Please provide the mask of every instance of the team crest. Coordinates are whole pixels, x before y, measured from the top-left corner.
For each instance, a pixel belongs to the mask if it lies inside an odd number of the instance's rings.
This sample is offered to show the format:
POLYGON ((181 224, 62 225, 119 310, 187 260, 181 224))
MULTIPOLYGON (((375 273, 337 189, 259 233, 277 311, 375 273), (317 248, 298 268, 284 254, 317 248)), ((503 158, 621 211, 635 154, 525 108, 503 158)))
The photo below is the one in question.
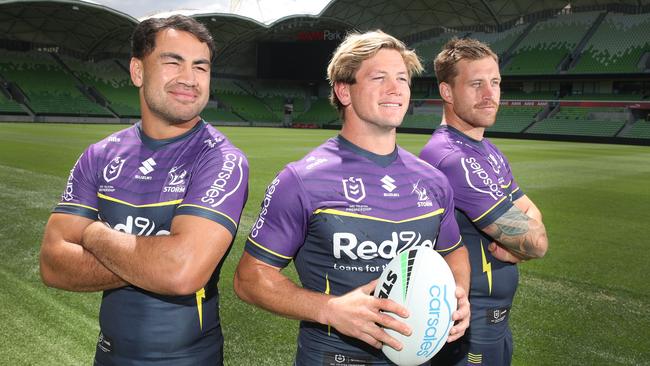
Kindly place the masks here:
POLYGON ((182 164, 181 166, 173 167, 169 172, 169 185, 174 186, 180 185, 185 183, 185 178, 187 174, 187 170, 178 171, 182 168, 182 164))
POLYGON ((126 160, 121 158, 122 157, 117 156, 106 165, 103 171, 103 176, 106 183, 110 182, 118 178, 121 172, 123 166, 126 160))
POLYGON ((363 200, 366 196, 365 188, 363 182, 361 178, 350 177, 342 180, 344 192, 345 197, 349 200, 353 202, 358 203, 363 200))

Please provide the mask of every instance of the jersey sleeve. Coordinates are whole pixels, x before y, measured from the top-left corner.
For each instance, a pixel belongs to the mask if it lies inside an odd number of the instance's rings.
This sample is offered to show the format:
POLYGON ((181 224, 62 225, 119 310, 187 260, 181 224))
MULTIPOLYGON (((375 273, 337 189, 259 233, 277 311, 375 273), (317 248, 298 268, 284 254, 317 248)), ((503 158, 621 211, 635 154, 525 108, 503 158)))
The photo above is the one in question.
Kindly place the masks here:
POLYGON ((193 215, 209 219, 220 224, 230 231, 234 238, 236 233, 241 215, 248 193, 248 178, 249 172, 247 159, 243 153, 237 150, 222 150, 214 149, 204 156, 195 168, 195 172, 188 186, 187 193, 176 210, 175 215, 193 215))
POLYGON ((250 232, 245 245, 245 251, 254 257, 266 263, 279 268, 286 267, 294 257, 304 242, 311 212, 309 201, 304 195, 301 183, 291 168, 287 167, 281 172, 276 177, 267 188, 261 206, 260 212, 250 232))
POLYGON ((448 179, 443 179, 439 199, 444 210, 442 214, 441 222, 437 242, 436 240, 435 250, 443 256, 462 246, 460 231, 455 216, 454 200, 453 191, 447 180, 448 179))
MULTIPOLYGON (((449 155, 440 163, 439 168, 448 178, 453 188, 455 207, 467 215, 481 230, 492 223, 512 207, 507 188, 500 185, 497 177, 490 164, 479 156, 475 156, 459 152, 449 155)), ((511 184, 515 184, 513 179, 511 184)))
MULTIPOLYGON (((78 159, 70 172, 65 188, 60 201, 53 209, 53 213, 61 213, 72 214, 88 218, 94 221, 98 219, 97 173, 97 167, 93 166, 94 160, 92 147, 89 147, 78 159)), ((105 169, 110 169, 110 164, 105 169)))
POLYGON ((508 182, 503 188, 507 189, 510 193, 511 197, 511 202, 513 202, 520 198, 525 194, 514 178, 509 162, 505 156, 499 155, 507 171, 506 175, 508 182))

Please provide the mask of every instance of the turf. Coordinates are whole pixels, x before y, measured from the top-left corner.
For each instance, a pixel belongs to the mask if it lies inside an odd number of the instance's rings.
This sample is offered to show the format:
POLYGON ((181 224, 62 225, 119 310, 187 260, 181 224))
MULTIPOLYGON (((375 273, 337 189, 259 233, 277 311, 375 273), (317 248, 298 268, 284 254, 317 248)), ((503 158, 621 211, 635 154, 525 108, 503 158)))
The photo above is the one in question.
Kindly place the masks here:
MULTIPOLYGON (((545 259, 521 264, 521 280, 511 319, 515 342, 514 365, 650 365, 650 310, 650 287, 646 278, 650 256, 645 231, 650 220, 650 147, 494 139, 509 158, 518 182, 542 210, 549 234, 550 250, 545 259)), ((38 272, 38 254, 44 223, 63 190, 68 173, 75 160, 87 145, 124 126, 113 125, 13 124, 0 124, 0 195, 3 205, 0 224, 0 363, 10 365, 78 365, 91 363, 98 331, 97 318, 100 293, 71 293, 47 288, 41 284, 38 272)), ((266 185, 287 162, 298 159, 337 131, 221 127, 223 132, 248 155, 251 169, 250 194, 240 225, 241 229, 223 269, 221 285, 221 313, 226 343, 226 365, 291 365, 298 322, 280 318, 247 305, 237 299, 232 290, 233 272, 243 248, 243 240, 255 217, 266 185)), ((429 136, 404 134, 399 137, 400 145, 417 154, 429 136)), ((286 270, 295 279, 293 268, 286 270)))

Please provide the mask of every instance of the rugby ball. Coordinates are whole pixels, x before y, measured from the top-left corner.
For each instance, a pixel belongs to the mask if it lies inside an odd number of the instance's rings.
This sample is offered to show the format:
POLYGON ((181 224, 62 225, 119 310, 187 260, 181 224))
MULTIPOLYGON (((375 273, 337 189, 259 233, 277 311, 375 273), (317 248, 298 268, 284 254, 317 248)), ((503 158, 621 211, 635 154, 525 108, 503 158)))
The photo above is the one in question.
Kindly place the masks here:
POLYGON ((400 253, 388 263, 381 274, 374 292, 374 296, 380 298, 388 298, 406 307, 409 311, 410 316, 405 319, 391 313, 387 314, 409 325, 412 330, 411 336, 405 336, 390 329, 385 329, 387 333, 401 343, 403 347, 400 352, 387 345, 383 345, 382 351, 392 362, 400 366, 411 366, 420 365, 431 359, 445 344, 453 324, 452 313, 456 310, 457 302, 455 295, 455 281, 452 273, 444 258, 429 246, 421 246, 400 253))

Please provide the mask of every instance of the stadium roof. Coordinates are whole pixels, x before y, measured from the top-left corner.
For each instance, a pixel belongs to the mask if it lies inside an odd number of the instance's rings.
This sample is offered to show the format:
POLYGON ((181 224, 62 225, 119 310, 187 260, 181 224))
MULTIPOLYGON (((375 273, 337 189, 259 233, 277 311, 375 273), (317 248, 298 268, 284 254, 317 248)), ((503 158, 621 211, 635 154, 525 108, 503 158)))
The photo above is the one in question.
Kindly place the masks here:
MULTIPOLYGON (((408 40, 420 33, 447 28, 457 29, 481 26, 493 29, 541 11, 558 12, 570 3, 566 0, 333 0, 317 15, 294 15, 285 17, 267 25, 250 18, 231 14, 216 13, 191 15, 207 25, 215 38, 218 50, 217 66, 233 65, 233 61, 254 59, 255 42, 261 40, 293 40, 306 32, 317 30, 331 30, 333 35, 352 29, 364 30, 380 28, 396 37, 408 40)), ((0 38, 46 45, 56 45, 78 52, 86 58, 104 54, 129 54, 129 38, 138 20, 128 15, 110 8, 86 1, 64 0, 44 1, 22 0, 0 0, 0 38)), ((649 9, 650 0, 570 0, 571 7, 588 7, 612 5, 632 9, 649 9)))
POLYGON ((58 46, 74 51, 87 58, 101 53, 118 54, 128 54, 130 50, 130 36, 138 22, 135 18, 107 7, 88 2, 68 0, 40 1, 20 0, 0 0, 0 38, 43 45, 58 46))

